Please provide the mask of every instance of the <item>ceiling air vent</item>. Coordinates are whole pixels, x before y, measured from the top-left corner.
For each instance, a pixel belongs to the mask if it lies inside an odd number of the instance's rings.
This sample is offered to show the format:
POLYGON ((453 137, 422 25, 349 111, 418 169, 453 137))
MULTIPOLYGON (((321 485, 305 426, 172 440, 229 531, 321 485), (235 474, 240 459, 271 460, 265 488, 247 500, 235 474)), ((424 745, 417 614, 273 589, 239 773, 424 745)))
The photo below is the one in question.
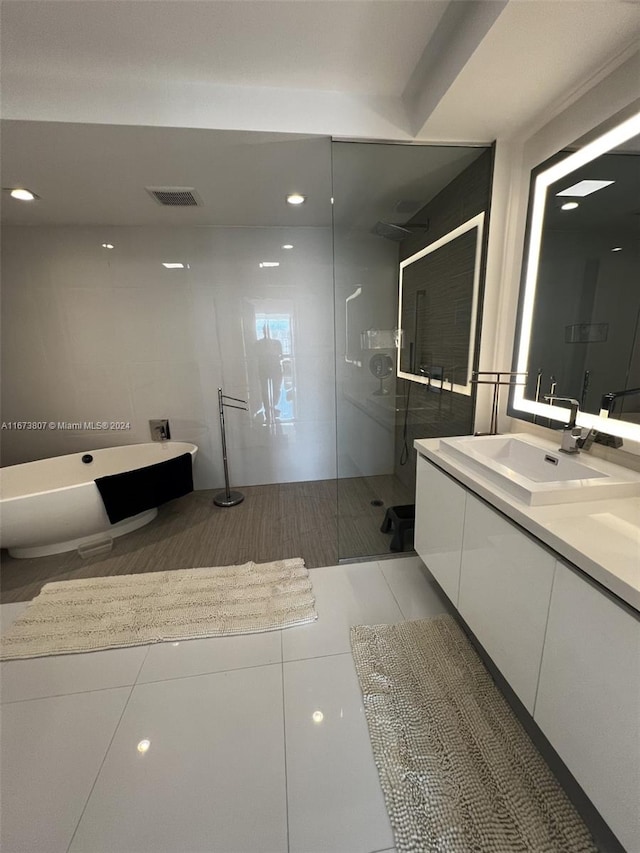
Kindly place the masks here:
POLYGON ((147 192, 162 206, 183 207, 198 206, 202 206, 202 201, 198 195, 192 187, 146 187, 147 192))

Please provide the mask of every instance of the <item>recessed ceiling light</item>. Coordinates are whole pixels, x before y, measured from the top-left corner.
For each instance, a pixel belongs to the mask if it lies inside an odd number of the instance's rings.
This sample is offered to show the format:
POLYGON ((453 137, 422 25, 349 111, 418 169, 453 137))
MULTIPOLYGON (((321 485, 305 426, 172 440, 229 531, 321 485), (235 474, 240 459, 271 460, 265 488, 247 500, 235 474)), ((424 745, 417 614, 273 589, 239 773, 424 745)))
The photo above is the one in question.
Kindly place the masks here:
POLYGON ((287 202, 292 205, 300 205, 304 203, 306 199, 306 197, 298 193, 292 193, 287 196, 287 202))
POLYGON ((25 188, 15 188, 10 191, 10 195, 14 198, 19 200, 28 201, 34 200, 38 198, 35 193, 25 188))
POLYGON ((571 202, 567 202, 561 205, 561 209, 564 210, 572 210, 578 208, 579 206, 578 202, 572 201, 571 202))
POLYGON ((108 243, 102 243, 101 246, 106 249, 114 249, 114 244, 108 243))
POLYGON ((260 262, 259 265, 260 268, 266 268, 279 267, 279 262, 260 262))
POLYGON ((608 180, 583 180, 555 194, 558 196, 566 196, 583 197, 588 195, 614 183, 614 181, 608 180))
POLYGON ((293 249, 293 245, 291 244, 284 244, 283 246, 282 244, 282 249, 289 250, 293 249))
POLYGON ((622 247, 614 247, 610 250, 613 252, 618 252, 622 251, 622 247))
POLYGON ((313 711, 312 718, 314 722, 314 723, 318 724, 322 722, 324 718, 324 713, 319 710, 313 711))
POLYGON ((162 265, 167 269, 183 269, 185 265, 181 262, 163 262, 162 265))
POLYGON ((150 739, 142 739, 137 745, 137 750, 142 754, 146 753, 150 746, 150 739))

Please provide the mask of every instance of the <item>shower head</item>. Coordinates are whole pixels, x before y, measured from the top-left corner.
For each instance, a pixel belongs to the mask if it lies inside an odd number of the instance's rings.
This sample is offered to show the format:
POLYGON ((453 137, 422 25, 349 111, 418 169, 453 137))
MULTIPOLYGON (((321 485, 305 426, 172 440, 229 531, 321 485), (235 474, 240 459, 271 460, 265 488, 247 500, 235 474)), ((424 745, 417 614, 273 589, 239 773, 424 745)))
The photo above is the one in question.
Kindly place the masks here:
POLYGON ((374 234, 396 242, 400 242, 415 233, 416 230, 423 230, 425 233, 428 229, 429 223, 417 225, 402 226, 380 221, 378 221, 372 230, 374 234))
POLYGON ((403 240, 412 233, 411 231, 401 226, 396 225, 380 221, 378 221, 373 229, 373 233, 384 238, 399 242, 403 240))

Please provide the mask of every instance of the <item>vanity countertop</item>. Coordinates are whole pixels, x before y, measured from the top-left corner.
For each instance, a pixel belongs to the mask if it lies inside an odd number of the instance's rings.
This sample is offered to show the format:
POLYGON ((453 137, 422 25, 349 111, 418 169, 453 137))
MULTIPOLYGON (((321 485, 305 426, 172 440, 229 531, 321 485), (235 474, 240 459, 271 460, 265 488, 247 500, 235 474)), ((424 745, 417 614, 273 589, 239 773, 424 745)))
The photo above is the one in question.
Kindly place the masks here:
MULTIPOLYGON (((439 451, 440 439, 417 439, 413 444, 419 454, 433 463, 544 543, 636 610, 640 610, 640 497, 621 498, 537 506, 530 506, 498 486, 464 462, 439 451)), ((535 438, 531 442, 556 451, 556 444, 535 438)))

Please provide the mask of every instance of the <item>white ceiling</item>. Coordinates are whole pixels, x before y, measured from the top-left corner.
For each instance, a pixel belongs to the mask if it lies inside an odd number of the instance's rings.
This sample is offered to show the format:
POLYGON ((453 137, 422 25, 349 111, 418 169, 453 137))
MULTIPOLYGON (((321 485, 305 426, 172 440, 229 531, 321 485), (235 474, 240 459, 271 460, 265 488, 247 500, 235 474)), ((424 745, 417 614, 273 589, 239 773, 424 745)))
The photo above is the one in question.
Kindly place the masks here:
POLYGON ((402 224, 481 153, 483 149, 375 144, 361 145, 342 143, 333 155, 329 138, 296 135, 180 128, 136 127, 5 120, 1 124, 2 152, 2 182, 4 187, 26 186, 40 196, 36 202, 22 202, 2 193, 2 222, 17 225, 149 225, 231 227, 254 226, 331 226, 333 215, 341 226, 371 229, 378 219, 402 224), (194 187, 202 202, 202 207, 173 208, 160 206, 146 191, 146 187, 194 187), (286 203, 286 195, 297 190, 308 198, 302 206, 294 208, 286 203), (395 209, 399 201, 416 203, 399 215, 395 209), (332 211, 331 193, 337 200, 332 211))
POLYGON ((121 80, 138 77, 237 86, 252 86, 358 92, 400 96, 424 48, 432 36, 448 4, 447 0, 399 0, 376 2, 358 0, 283 2, 279 0, 235 0, 154 2, 97 0, 91 2, 32 0, 4 2, 5 60, 15 74, 114 76, 121 80))
MULTIPOLYGON (((2 195, 3 220, 12 222, 245 225, 329 224, 329 137, 486 144, 548 120, 600 74, 625 60, 640 44, 640 5, 634 0, 116 0, 1 0, 1 33, 3 186, 28 185, 43 197, 35 206, 22 205, 2 195), (156 206, 143 190, 146 185, 194 186, 206 202, 203 208, 176 211, 156 206), (295 188, 310 198, 297 212, 283 204, 284 195, 295 188)), ((400 156, 392 167, 381 165, 375 148, 341 179, 341 217, 354 222, 360 209, 390 220, 400 187, 411 182, 418 200, 425 201, 473 157, 461 149, 442 148, 416 177, 410 154, 400 156)))
POLYGON ((451 85, 446 95, 429 115, 425 126, 437 138, 446 133, 452 138, 461 138, 472 129, 482 137, 508 136, 528 126, 545 122, 576 93, 581 94, 601 69, 628 55, 626 50, 637 51, 640 46, 640 4, 635 0, 548 0, 521 0, 509 3, 451 85))
POLYGON ((267 0, 2 0, 2 90, 4 118, 16 119, 221 128, 431 141, 489 142, 546 116, 587 84, 605 66, 621 62, 640 42, 640 4, 631 0, 267 0))

